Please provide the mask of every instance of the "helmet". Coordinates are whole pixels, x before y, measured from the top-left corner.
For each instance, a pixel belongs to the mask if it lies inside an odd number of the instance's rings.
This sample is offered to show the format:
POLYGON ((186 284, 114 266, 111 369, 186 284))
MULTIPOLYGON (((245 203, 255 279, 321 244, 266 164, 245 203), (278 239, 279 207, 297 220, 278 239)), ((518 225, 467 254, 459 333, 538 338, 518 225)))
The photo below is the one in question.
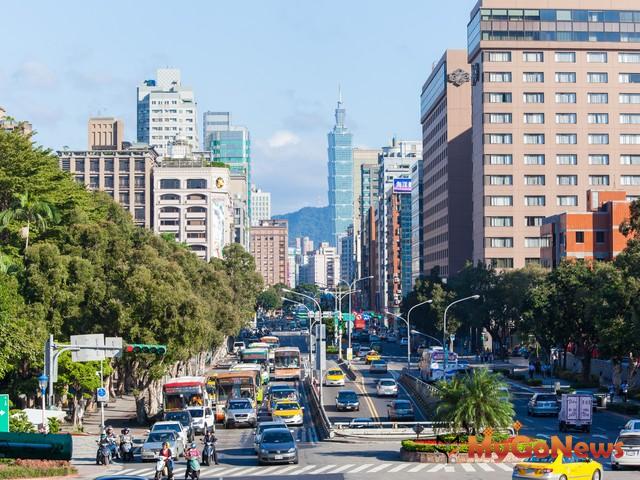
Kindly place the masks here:
POLYGON ((128 434, 130 431, 130 429, 125 427, 123 430, 123 433, 128 434))
POLYGON ((113 427, 108 426, 107 428, 106 426, 106 431, 107 433, 111 433, 113 429, 111 428, 113 427))
POLYGON ((197 443, 193 442, 190 447, 193 449, 197 448, 196 447, 196 444, 197 443))

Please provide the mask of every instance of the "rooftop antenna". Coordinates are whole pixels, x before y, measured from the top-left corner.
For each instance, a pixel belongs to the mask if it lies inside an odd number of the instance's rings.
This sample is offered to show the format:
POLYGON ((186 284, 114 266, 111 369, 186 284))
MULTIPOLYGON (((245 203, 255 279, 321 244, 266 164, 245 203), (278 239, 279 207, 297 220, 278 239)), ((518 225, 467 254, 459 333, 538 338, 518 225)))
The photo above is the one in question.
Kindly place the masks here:
POLYGON ((338 103, 341 104, 343 103, 342 98, 342 94, 341 87, 340 83, 338 84, 339 98, 338 103))

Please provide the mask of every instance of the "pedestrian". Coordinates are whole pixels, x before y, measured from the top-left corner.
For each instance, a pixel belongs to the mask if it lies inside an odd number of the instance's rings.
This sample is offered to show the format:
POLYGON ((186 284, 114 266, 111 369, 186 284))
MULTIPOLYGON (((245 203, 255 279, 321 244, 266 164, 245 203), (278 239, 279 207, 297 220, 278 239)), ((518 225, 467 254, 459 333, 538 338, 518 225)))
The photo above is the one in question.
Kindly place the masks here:
POLYGON ((625 382, 624 381, 621 385, 621 394, 624 402, 626 403, 628 400, 628 384, 625 382))
POLYGON ((529 365, 529 378, 532 379, 534 378, 535 368, 535 366, 533 362, 530 362, 529 365))
POLYGON ((614 384, 612 383, 609 387, 609 401, 612 402, 614 401, 615 391, 616 389, 614 384))

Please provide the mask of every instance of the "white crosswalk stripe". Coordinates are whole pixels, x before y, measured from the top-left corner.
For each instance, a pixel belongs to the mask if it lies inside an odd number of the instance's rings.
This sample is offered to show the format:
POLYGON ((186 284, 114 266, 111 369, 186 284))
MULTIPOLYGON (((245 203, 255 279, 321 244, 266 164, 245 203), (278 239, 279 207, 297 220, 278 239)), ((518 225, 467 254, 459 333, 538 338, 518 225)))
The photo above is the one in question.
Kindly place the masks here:
POLYGON ((444 469, 446 473, 454 473, 455 471, 455 470, 454 466, 450 465, 445 465, 445 467, 444 469))
POLYGON ((306 466, 289 472, 290 475, 299 475, 315 468, 316 468, 316 465, 308 465, 306 466))
POLYGON ((368 468, 374 466, 373 464, 364 464, 357 467, 349 472, 347 473, 357 473, 367 469, 368 468))
POLYGON ((377 466, 369 470, 367 473, 375 473, 379 472, 384 469, 393 465, 393 464, 386 463, 388 464, 382 464, 377 466))
POLYGON ((471 464, 463 463, 461 464, 460 464, 462 468, 465 472, 475 472, 475 471, 474 467, 471 464))
POLYGON ((437 464, 435 465, 426 472, 430 473, 437 472, 444 469, 445 464, 437 464))
POLYGON ((394 473, 398 472, 411 465, 408 463, 403 463, 389 470, 387 473, 394 473))
POLYGON ((318 469, 311 472, 309 473, 315 475, 323 472, 332 468, 334 468, 337 466, 335 465, 328 465, 321 467, 318 469))
POLYGON ((495 463, 494 465, 500 469, 504 470, 505 471, 512 472, 514 467, 503 463, 495 463))
POLYGON ((345 464, 347 465, 343 465, 337 468, 327 472, 329 474, 335 474, 340 473, 356 465, 352 464, 345 464))
POLYGON ((298 467, 294 465, 294 466, 281 467, 273 472, 272 475, 284 475, 286 472, 287 476, 291 470, 295 470, 298 467))
POLYGON ((422 463, 408 470, 408 473, 416 473, 429 466, 431 466, 427 463, 422 463))
POLYGON ((476 465, 482 470, 486 472, 491 472, 495 471, 491 466, 485 463, 477 463, 476 465))

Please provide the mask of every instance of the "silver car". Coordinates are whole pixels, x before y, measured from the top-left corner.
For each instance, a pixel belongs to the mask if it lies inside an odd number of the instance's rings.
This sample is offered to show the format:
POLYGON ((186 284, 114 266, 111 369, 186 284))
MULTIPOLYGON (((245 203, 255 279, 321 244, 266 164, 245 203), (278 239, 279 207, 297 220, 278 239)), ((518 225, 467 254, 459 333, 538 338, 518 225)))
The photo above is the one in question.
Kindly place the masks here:
POLYGON ((292 434, 288 428, 275 428, 266 430, 262 435, 261 440, 258 446, 258 463, 261 465, 265 464, 284 463, 289 463, 298 464, 298 453, 297 446, 292 434))
POLYGON ((141 450, 141 458, 143 462, 148 461, 154 461, 161 449, 164 442, 168 442, 171 449, 174 455, 174 460, 178 460, 178 457, 184 454, 184 448, 181 440, 176 432, 172 430, 158 430, 150 433, 144 443, 141 450))
POLYGON ((557 416, 560 410, 560 405, 555 394, 549 394, 537 393, 533 395, 528 404, 528 415, 532 416, 539 415, 550 415, 557 416))
POLYGON ((232 399, 227 401, 225 408, 225 424, 226 428, 232 428, 239 425, 247 425, 251 427, 255 427, 257 423, 257 414, 252 402, 248 399, 232 399))
POLYGON ((398 386, 395 380, 391 379, 382 379, 378 381, 376 388, 376 392, 378 396, 393 396, 398 397, 398 386))
POLYGON ((627 433, 625 434, 621 434, 616 441, 616 443, 621 442, 623 455, 617 459, 615 456, 615 450, 610 459, 612 469, 616 470, 622 467, 636 467, 640 466, 640 433, 627 433))

